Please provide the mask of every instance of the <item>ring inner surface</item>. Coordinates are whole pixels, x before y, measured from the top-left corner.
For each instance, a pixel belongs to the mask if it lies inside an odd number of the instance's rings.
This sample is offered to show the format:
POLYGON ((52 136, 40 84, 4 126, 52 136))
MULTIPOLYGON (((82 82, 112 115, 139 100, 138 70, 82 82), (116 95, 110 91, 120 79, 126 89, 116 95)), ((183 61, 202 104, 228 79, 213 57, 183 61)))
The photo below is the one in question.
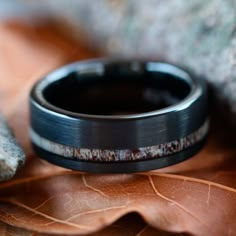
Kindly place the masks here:
POLYGON ((62 109, 72 112, 94 115, 125 115, 149 112, 167 107, 178 103, 185 98, 186 98, 191 91, 191 88, 187 81, 183 79, 167 73, 159 72, 142 71, 141 73, 131 73, 120 69, 119 71, 105 72, 101 75, 92 73, 80 74, 73 72, 67 76, 50 84, 44 89, 43 94, 44 98, 51 104, 62 109))

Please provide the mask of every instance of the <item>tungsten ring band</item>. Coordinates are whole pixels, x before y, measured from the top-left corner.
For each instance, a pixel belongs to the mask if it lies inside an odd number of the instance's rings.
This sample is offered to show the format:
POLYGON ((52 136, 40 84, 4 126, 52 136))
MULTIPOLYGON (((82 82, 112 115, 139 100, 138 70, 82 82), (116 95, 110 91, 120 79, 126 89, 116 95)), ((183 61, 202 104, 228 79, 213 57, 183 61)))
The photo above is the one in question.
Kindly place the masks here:
POLYGON ((35 84, 30 95, 31 122, 30 135, 34 149, 39 156, 54 164, 70 169, 88 172, 107 173, 125 173, 152 170, 175 164, 193 156, 202 148, 206 140, 208 129, 207 92, 207 87, 205 81, 192 75, 177 66, 162 62, 135 60, 98 59, 78 62, 62 67, 50 73, 44 78, 35 84))

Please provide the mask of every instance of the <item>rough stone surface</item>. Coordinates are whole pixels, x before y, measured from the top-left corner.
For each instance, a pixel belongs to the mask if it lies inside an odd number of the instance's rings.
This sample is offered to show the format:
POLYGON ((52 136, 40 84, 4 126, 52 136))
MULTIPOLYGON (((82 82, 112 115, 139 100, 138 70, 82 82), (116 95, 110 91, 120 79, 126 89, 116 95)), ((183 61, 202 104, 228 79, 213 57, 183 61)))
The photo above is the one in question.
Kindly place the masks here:
POLYGON ((22 150, 19 146, 7 124, 7 123, 4 117, 0 114, 0 181, 4 181, 9 179, 13 177, 20 166, 24 164, 25 156, 22 150))
POLYGON ((89 35, 91 40, 109 55, 116 55, 128 57, 144 57, 162 59, 185 66, 195 72, 195 73, 208 79, 213 88, 216 96, 221 103, 221 107, 230 120, 236 124, 236 95, 235 91, 236 87, 236 1, 232 0, 227 1, 217 0, 193 0, 189 1, 181 0, 147 0, 143 1, 139 0, 99 0, 91 2, 86 0, 69 1, 65 2, 61 0, 57 1, 51 0, 48 3, 55 14, 61 16, 61 20, 65 19, 71 30, 74 35, 80 37, 80 30, 82 29, 77 30, 78 25, 82 25, 89 35))

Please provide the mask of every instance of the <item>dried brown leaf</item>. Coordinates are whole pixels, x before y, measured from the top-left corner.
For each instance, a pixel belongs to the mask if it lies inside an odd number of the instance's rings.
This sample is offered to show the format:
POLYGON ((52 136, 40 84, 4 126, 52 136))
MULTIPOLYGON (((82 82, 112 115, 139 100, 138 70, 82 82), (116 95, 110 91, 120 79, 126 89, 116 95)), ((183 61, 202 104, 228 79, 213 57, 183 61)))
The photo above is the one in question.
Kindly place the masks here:
POLYGON ((153 174, 148 173, 139 175, 91 175, 70 171, 62 171, 56 174, 43 175, 11 181, 1 185, 0 190, 0 219, 5 223, 29 230, 46 233, 75 235, 80 234, 85 234, 99 230, 111 224, 122 216, 132 212, 136 212, 140 214, 148 224, 159 229, 177 232, 188 232, 197 235, 204 235, 207 233, 213 235, 217 233, 223 235, 229 231, 236 232, 235 218, 236 210, 232 208, 236 203, 236 190, 232 188, 204 180, 178 175, 157 173, 153 174), (223 221, 224 227, 221 226, 223 221), (214 223, 215 227, 211 227, 214 223))
POLYGON ((236 215, 236 185, 235 170, 236 162, 235 157, 236 151, 232 136, 217 120, 213 126, 209 142, 202 152, 193 158, 180 164, 157 171, 139 174, 121 175, 94 175, 75 172, 54 166, 38 158, 32 151, 27 133, 28 121, 27 95, 33 82, 49 70, 65 62, 95 55, 61 34, 51 26, 37 28, 12 24, 0 25, 0 48, 4 48, 4 53, 0 55, 0 104, 1 108, 7 116, 19 140, 28 154, 28 158, 25 166, 13 180, 0 184, 0 235, 76 235, 92 233, 96 235, 131 235, 183 235, 187 234, 194 235, 236 235, 235 219, 236 215))

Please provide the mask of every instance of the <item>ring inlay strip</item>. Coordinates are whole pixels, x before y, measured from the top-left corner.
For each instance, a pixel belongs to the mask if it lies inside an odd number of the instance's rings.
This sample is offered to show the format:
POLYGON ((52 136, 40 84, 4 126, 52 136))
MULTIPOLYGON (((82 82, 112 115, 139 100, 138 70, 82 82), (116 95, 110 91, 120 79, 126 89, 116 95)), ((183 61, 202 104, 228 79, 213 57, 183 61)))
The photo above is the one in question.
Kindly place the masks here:
POLYGON ((47 151, 70 159, 87 161, 114 162, 128 161, 143 160, 154 158, 158 158, 168 156, 182 151, 192 146, 204 138, 208 132, 209 126, 209 122, 207 119, 199 129, 187 136, 170 142, 153 146, 147 147, 138 148, 133 150, 128 149, 118 150, 108 150, 80 148, 68 146, 60 144, 54 142, 44 138, 39 135, 32 129, 30 131, 30 135, 33 143, 39 147, 47 151))

